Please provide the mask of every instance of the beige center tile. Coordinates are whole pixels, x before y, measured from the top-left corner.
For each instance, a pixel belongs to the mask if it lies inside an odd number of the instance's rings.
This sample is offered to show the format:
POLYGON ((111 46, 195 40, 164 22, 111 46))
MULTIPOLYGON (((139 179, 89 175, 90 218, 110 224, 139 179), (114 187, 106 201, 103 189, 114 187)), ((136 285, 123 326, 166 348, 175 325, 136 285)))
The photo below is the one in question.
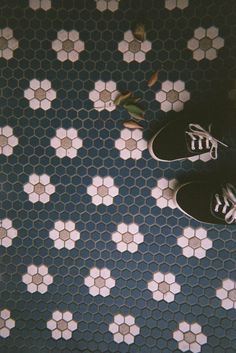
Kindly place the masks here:
POLYGON ((63 42, 62 45, 63 50, 66 50, 64 51, 69 52, 73 50, 74 48, 74 44, 71 40, 67 40, 63 42))
POLYGON ((105 282, 104 278, 103 278, 99 276, 99 278, 98 276, 95 280, 95 285, 99 288, 101 288, 105 286, 105 282))
POLYGON ((236 301, 236 289, 231 289, 233 290, 230 290, 228 295, 231 300, 236 301))
POLYGON ((61 145, 64 149, 68 149, 72 147, 72 140, 70 138, 66 137, 61 140, 61 145))
POLYGON ((1 227, 0 228, 0 239, 2 239, 6 237, 7 236, 7 232, 5 228, 1 227))
POLYGON ((177 101, 179 97, 179 96, 178 92, 174 90, 170 90, 167 94, 167 100, 171 103, 173 103, 177 101))
POLYGON ((158 290, 164 294, 168 292, 169 292, 170 288, 170 285, 169 284, 165 282, 161 282, 158 287, 158 290))
POLYGON ((62 319, 63 320, 59 320, 57 323, 57 328, 62 331, 66 330, 68 327, 68 325, 66 321, 62 319))
POLYGON ((136 40, 132 40, 134 41, 130 42, 129 46, 129 50, 133 53, 136 53, 140 51, 141 49, 141 43, 136 40))
POLYGON ((38 285, 43 282, 43 276, 39 274, 37 274, 33 276, 32 280, 34 284, 38 285))
POLYGON ((193 238, 190 238, 189 242, 189 246, 193 248, 194 249, 196 249, 200 247, 201 245, 201 240, 196 237, 191 237, 193 238))
POLYGON ((8 46, 8 42, 4 37, 0 37, 0 50, 3 50, 7 48, 8 46))
POLYGON ((194 342, 195 342, 196 338, 195 334, 193 334, 193 333, 189 331, 190 332, 185 333, 184 336, 185 341, 190 344, 194 342))
POLYGON ((44 89, 40 88, 38 88, 35 92, 35 98, 39 100, 40 101, 44 100, 46 97, 46 93, 44 89))
POLYGON ((137 142, 133 139, 131 138, 127 140, 126 143, 126 148, 131 151, 137 148, 137 142))
POLYGON ((199 43, 200 50, 201 49, 205 51, 209 50, 212 46, 212 40, 210 38, 206 37, 202 39, 201 39, 199 43))
POLYGON ((64 241, 68 240, 70 237, 70 232, 69 231, 64 229, 65 230, 60 231, 59 235, 60 239, 62 239, 64 241))
POLYGON ((6 136, 2 135, 0 135, 0 147, 2 147, 6 145, 8 140, 6 136))
POLYGON ((111 93, 109 91, 105 90, 103 90, 100 94, 100 100, 104 102, 105 103, 111 100, 111 93))
POLYGON ((130 331, 130 327, 126 324, 124 323, 119 326, 119 330, 122 335, 127 335, 130 331))
POLYGON ((34 187, 34 192, 39 195, 44 193, 45 191, 45 186, 43 184, 39 183, 37 183, 34 187))
POLYGON ((123 240, 122 238, 123 242, 124 242, 128 244, 132 242, 133 240, 133 235, 131 233, 127 232, 122 235, 123 240))
POLYGON ((1 317, 0 319, 0 329, 1 329, 5 326, 5 322, 1 317))
POLYGON ((102 185, 98 187, 98 195, 102 197, 104 197, 108 195, 108 188, 106 186, 102 185))

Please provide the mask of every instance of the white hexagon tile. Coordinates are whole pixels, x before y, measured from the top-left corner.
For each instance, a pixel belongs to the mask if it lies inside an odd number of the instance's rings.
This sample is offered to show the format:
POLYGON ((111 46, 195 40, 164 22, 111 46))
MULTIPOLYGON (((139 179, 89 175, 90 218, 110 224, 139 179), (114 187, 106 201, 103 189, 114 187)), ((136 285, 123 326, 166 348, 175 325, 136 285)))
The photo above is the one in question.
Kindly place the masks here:
POLYGON ((116 246, 117 250, 121 252, 128 251, 132 253, 138 251, 138 246, 144 241, 144 237, 139 231, 139 227, 137 224, 133 223, 129 224, 121 223, 117 225, 117 231, 113 232, 112 235, 112 239, 116 244, 116 246))
POLYGON ((104 12, 106 10, 110 10, 108 11, 114 12, 118 10, 119 6, 119 4, 120 0, 94 0, 96 3, 96 7, 100 12, 104 12))
POLYGON ((97 176, 92 179, 92 184, 87 187, 87 192, 92 198, 92 202, 96 205, 104 204, 104 205, 108 206, 112 204, 114 200, 114 197, 118 195, 119 191, 118 187, 115 186, 113 178, 109 176, 103 178, 99 176, 97 176))
POLYGON ((152 45, 150 41, 146 40, 142 41, 142 42, 136 39, 133 34, 131 30, 130 30, 124 33, 124 40, 119 43, 118 45, 118 49, 122 54, 123 52, 123 60, 129 63, 133 61, 139 62, 139 63, 143 62, 146 58, 146 53, 150 51, 152 47, 152 45))
POLYGON ((53 240, 55 248, 59 249, 65 248, 69 250, 73 249, 75 247, 76 243, 80 238, 80 234, 75 228, 75 223, 71 221, 64 222, 60 220, 59 220, 54 223, 54 227, 49 233, 49 238, 53 240))
POLYGON ((175 275, 171 273, 154 272, 152 280, 148 282, 148 288, 152 293, 153 299, 157 301, 163 300, 167 302, 171 302, 175 300, 175 295, 180 292, 181 288, 179 284, 177 282, 176 284, 175 275))
POLYGON ((47 10, 51 9, 51 0, 29 0, 29 7, 34 10, 38 10, 40 9, 45 11, 49 11, 47 10))
POLYGON ((67 60, 74 62, 78 60, 79 60, 80 54, 85 49, 85 45, 83 41, 80 39, 80 35, 78 31, 74 30, 72 30, 68 32, 64 30, 60 30, 57 34, 57 39, 52 42, 52 48, 57 54, 57 59, 63 62, 67 60))
POLYGON ((39 175, 35 174, 31 174, 29 177, 29 182, 24 185, 24 190, 29 196, 29 200, 33 203, 39 202, 46 203, 50 201, 50 197, 55 191, 55 186, 50 183, 50 177, 46 174, 39 175))
POLYGON ((1 338, 5 338, 9 337, 10 333, 10 332, 15 326, 15 320, 11 318, 11 314, 10 310, 6 309, 4 309, 0 311, 0 336, 1 338))
POLYGON ((7 60, 13 58, 14 52, 19 46, 19 42, 18 41, 13 35, 13 31, 11 28, 7 27, 0 29, 0 58, 3 58, 7 60))
POLYGON ((77 156, 77 152, 82 146, 82 140, 78 137, 78 133, 76 129, 72 128, 68 129, 60 128, 56 130, 56 136, 52 138, 50 143, 53 148, 55 149, 56 155, 60 158, 68 157, 72 159, 76 157, 77 156))
POLYGON ((10 247, 12 244, 13 239, 17 237, 18 234, 16 229, 12 226, 12 222, 10 219, 6 218, 2 219, 0 219, 0 245, 6 248, 10 247))
POLYGON ((221 305, 225 310, 234 309, 232 308, 236 309, 236 281, 234 281, 228 278, 227 278, 222 281, 222 285, 216 291, 216 295, 221 301, 221 305))
POLYGON ((188 41, 187 46, 192 52, 193 50, 193 57, 196 61, 200 61, 204 59, 204 58, 210 60, 210 61, 216 59, 218 54, 218 50, 224 47, 224 40, 223 38, 219 36, 219 29, 213 26, 210 27, 206 29, 202 27, 197 28, 194 32, 194 37, 188 41))
POLYGON ((43 294, 47 292, 48 288, 49 285, 53 283, 53 278, 48 272, 48 267, 44 265, 37 266, 32 264, 32 265, 28 266, 27 271, 27 273, 22 276, 22 280, 27 286, 27 290, 31 293, 39 292, 39 293, 43 294))
POLYGON ((98 111, 107 110, 111 112, 112 111, 116 109, 116 105, 114 103, 115 98, 116 98, 119 93, 117 90, 116 83, 113 81, 104 82, 100 80, 95 82, 95 88, 89 94, 89 98, 94 104, 94 108, 98 111))
POLYGON ((90 270, 89 276, 85 277, 84 282, 84 283, 89 289, 89 293, 93 296, 102 295, 100 296, 106 297, 111 294, 110 293, 111 289, 115 286, 115 279, 111 276, 111 272, 108 268, 104 268, 106 267, 100 269, 96 267, 95 267, 90 270))
POLYGON ((113 338, 115 342, 119 343, 123 342, 127 344, 131 344, 134 343, 135 337, 135 336, 139 335, 140 331, 140 329, 135 323, 135 318, 131 315, 126 315, 118 314, 114 316, 114 321, 109 326, 109 331, 113 334, 113 338))
POLYGON ((186 90, 185 89, 185 84, 184 82, 180 80, 173 82, 172 82, 168 80, 162 83, 161 91, 157 92, 155 97, 157 101, 161 103, 161 110, 165 112, 169 112, 169 111, 173 110, 177 112, 182 111, 184 107, 184 103, 188 101, 190 98, 190 93, 186 90))
POLYGON ((25 98, 29 100, 29 105, 32 109, 36 110, 40 108, 46 111, 47 110, 51 108, 51 104, 53 100, 55 100, 56 96, 56 92, 51 87, 51 83, 50 81, 46 79, 42 81, 36 80, 38 79, 34 79, 30 81, 30 83, 29 88, 25 90, 24 94, 25 98))
POLYGON ((66 311, 62 312, 58 310, 57 310, 53 312, 52 317, 47 323, 47 328, 52 331, 51 332, 52 338, 56 340, 61 339, 68 340, 72 338, 73 331, 77 330, 78 326, 77 322, 73 319, 73 315, 70 311, 66 311))
POLYGON ((201 346, 207 343, 207 339, 206 335, 202 333, 202 328, 199 324, 195 322, 191 324, 185 321, 181 321, 178 328, 173 334, 173 338, 178 342, 178 346, 179 350, 183 352, 190 351, 194 353, 198 353, 201 352, 201 346))
POLYGON ((9 126, 7 125, 3 127, 0 127, 0 154, 4 154, 5 156, 9 156, 13 154, 13 149, 18 143, 18 139, 13 133, 13 129, 9 126))
POLYGON ((177 8, 181 10, 183 10, 189 6, 189 0, 165 0, 165 8, 171 11, 177 8))
POLYGON ((156 205, 160 208, 162 208, 169 207, 173 209, 177 207, 174 201, 174 191, 176 188, 177 183, 178 183, 176 179, 173 179, 169 180, 165 178, 160 178, 157 182, 157 186, 151 190, 151 194, 156 200, 156 205))
POLYGON ((137 129, 132 130, 128 129, 124 128, 126 129, 122 129, 120 134, 120 138, 115 141, 115 146, 120 152, 120 157, 125 160, 131 158, 136 160, 142 158, 142 153, 146 148, 147 150, 147 143, 143 138, 143 134, 141 130, 137 129))
POLYGON ((190 257, 194 256, 200 259, 206 256, 206 251, 212 247, 212 242, 207 236, 207 232, 204 228, 200 227, 195 229, 191 227, 186 227, 183 231, 183 235, 179 237, 178 236, 177 243, 182 249, 183 256, 190 257))

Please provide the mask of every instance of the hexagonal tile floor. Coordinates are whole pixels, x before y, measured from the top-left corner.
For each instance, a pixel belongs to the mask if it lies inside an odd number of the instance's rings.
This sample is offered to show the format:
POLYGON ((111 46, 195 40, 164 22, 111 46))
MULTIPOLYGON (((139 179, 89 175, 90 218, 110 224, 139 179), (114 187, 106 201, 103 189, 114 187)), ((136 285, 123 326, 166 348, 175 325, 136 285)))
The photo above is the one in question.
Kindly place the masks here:
POLYGON ((219 149, 216 161, 212 151, 171 163, 158 162, 149 155, 147 143, 159 126, 171 120, 188 116, 225 127, 224 116, 236 107, 235 83, 236 79, 236 2, 215 0, 1 0, 0 5, 0 186, 0 353, 178 353, 182 352, 223 353, 236 353, 236 274, 235 270, 236 226, 210 225, 195 221, 180 211, 173 200, 173 194, 177 185, 192 179, 209 177, 222 179, 235 169, 235 154, 233 150, 223 155, 219 149), (127 111, 116 108, 114 101, 117 94, 131 90, 145 108, 144 130, 129 129, 122 124, 129 118, 127 111), (142 43, 132 33, 137 24, 144 25, 146 35, 142 43), (151 88, 148 84, 149 78, 158 69, 158 80, 151 88))

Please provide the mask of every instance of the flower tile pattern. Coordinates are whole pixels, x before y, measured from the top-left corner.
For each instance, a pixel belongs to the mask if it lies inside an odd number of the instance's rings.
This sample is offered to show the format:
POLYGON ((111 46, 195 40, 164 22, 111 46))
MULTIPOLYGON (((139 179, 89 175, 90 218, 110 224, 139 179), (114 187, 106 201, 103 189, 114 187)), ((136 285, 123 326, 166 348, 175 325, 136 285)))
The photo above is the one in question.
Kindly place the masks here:
POLYGON ((38 79, 34 79, 30 81, 30 83, 29 88, 25 90, 24 94, 25 98, 29 100, 29 104, 32 109, 36 110, 40 108, 46 111, 47 110, 51 108, 51 105, 52 101, 56 99, 56 92, 51 87, 51 83, 50 81, 46 79, 42 81, 36 80, 38 79))
POLYGON ((108 176, 103 178, 99 176, 93 177, 92 184, 88 186, 87 190, 88 196, 89 194, 92 198, 92 203, 96 205, 104 204, 104 205, 108 206, 112 204, 114 200, 113 201, 114 197, 118 195, 119 191, 118 187, 114 185, 114 181, 112 177, 108 176))
POLYGON ((13 58, 14 52, 19 46, 19 42, 18 41, 13 35, 13 30, 11 29, 12 28, 6 27, 2 29, 0 29, 0 58, 5 58, 3 59, 9 60, 13 58))
POLYGON ((111 275, 111 271, 107 268, 103 267, 105 268, 100 269, 96 267, 95 267, 90 270, 90 272, 89 276, 85 277, 84 283, 89 289, 89 293, 93 296, 102 295, 100 296, 106 297, 110 295, 110 291, 115 285, 115 280, 111 275))
POLYGON ((77 155, 77 150, 81 148, 82 146, 82 140, 78 137, 78 133, 76 129, 72 128, 71 128, 67 130, 63 128, 59 128, 56 132, 56 136, 51 139, 51 146, 55 149, 56 153, 56 155, 60 158, 68 157, 72 159, 76 157, 77 155))
POLYGON ((48 11, 50 8, 51 10, 51 0, 29 0, 29 7, 34 10, 43 9, 41 10, 48 11))
POLYGON ((178 8, 182 10, 189 6, 189 0, 165 0, 165 8, 171 11, 172 10, 176 8, 178 8))
POLYGON ((49 233, 49 237, 54 241, 54 244, 55 248, 59 249, 65 248, 69 250, 73 249, 76 245, 76 240, 77 242, 80 238, 80 232, 78 232, 75 228, 75 223, 71 221, 64 222, 59 220, 55 222, 54 227, 49 233))
POLYGON ((62 312, 58 310, 57 310, 53 312, 52 317, 47 323, 47 328, 52 331, 51 332, 52 338, 55 340, 61 339, 68 340, 72 338, 73 331, 77 330, 78 326, 77 322, 73 319, 73 315, 70 311, 66 311, 62 312))
POLYGON ((121 252, 128 251, 132 253, 136 252, 138 249, 139 244, 141 244, 144 240, 144 236, 139 232, 139 228, 137 224, 133 223, 129 224, 121 223, 117 225, 117 231, 113 233, 112 234, 112 239, 116 244, 117 250, 121 252))
POLYGON ((172 82, 168 80, 162 83, 162 87, 160 91, 156 93, 156 100, 161 103, 160 105, 162 111, 167 112, 173 110, 177 112, 182 111, 184 107, 184 103, 188 101, 190 98, 190 93, 186 90, 185 89, 185 84, 184 82, 180 80, 173 82, 172 82))
POLYGON ((152 293, 153 299, 157 301, 163 300, 167 302, 173 302, 175 299, 175 295, 180 292, 181 288, 179 284, 175 282, 175 277, 172 273, 168 273, 156 272, 153 274, 153 278, 152 280, 148 282, 148 288, 152 293))
POLYGON ((119 4, 120 0, 95 0, 96 2, 96 7, 98 11, 104 12, 106 10, 110 10, 108 11, 114 12, 118 10, 119 6, 119 4))
POLYGON ((116 83, 113 81, 104 82, 100 80, 96 82, 95 83, 95 88, 89 94, 89 99, 94 102, 94 108, 98 111, 107 110, 111 112, 112 111, 116 109, 116 107, 114 103, 113 102, 116 97, 119 93, 116 87, 116 83))
POLYGON ((11 317, 11 313, 10 310, 6 309, 4 309, 0 311, 0 337, 2 338, 6 338, 10 336, 10 332, 15 326, 15 319, 14 321, 11 317))
POLYGON ((6 248, 10 247, 12 244, 13 239, 17 237, 17 230, 12 226, 12 222, 10 219, 6 218, 2 219, 0 219, 0 245, 6 248))
POLYGON ((224 40, 223 38, 219 36, 219 29, 216 27, 212 26, 206 29, 202 27, 198 27, 194 32, 194 36, 193 38, 189 40, 187 45, 189 50, 193 51, 193 57, 196 61, 200 61, 204 59, 204 58, 207 59, 211 61, 217 58, 218 53, 219 49, 223 48, 224 46, 224 40))
POLYGON ((201 351, 201 347, 207 343, 207 336, 202 333, 202 329, 200 325, 196 322, 191 324, 185 321, 179 322, 179 326, 178 330, 174 331, 173 336, 174 339, 178 342, 178 346, 179 350, 183 352, 190 351, 194 353, 202 352, 201 351))
POLYGON ((207 232, 204 228, 200 227, 195 229, 191 227, 186 227, 183 232, 183 235, 181 236, 177 239, 177 243, 182 249, 183 255, 187 257, 195 256, 196 257, 200 259, 206 256, 206 251, 212 247, 212 242, 207 236, 207 232))
POLYGON ((9 126, 7 125, 3 127, 0 127, 0 154, 4 154, 5 156, 9 156, 13 154, 13 149, 18 143, 18 139, 13 133, 13 129, 9 126))
POLYGON ((177 181, 178 180, 174 179, 169 180, 165 178, 160 178, 157 182, 157 186, 155 187, 151 190, 151 194, 156 200, 156 205, 160 208, 162 208, 169 207, 173 209, 176 207, 175 203, 173 199, 174 193, 175 188, 176 188, 177 181))
POLYGON ((123 60, 128 63, 135 61, 139 63, 143 62, 146 58, 146 53, 150 51, 152 48, 152 44, 149 40, 145 40, 142 42, 137 40, 133 35, 132 31, 130 30, 129 30, 124 33, 124 40, 118 43, 118 49, 122 54, 123 52, 123 60))
POLYGON ((222 282, 222 283, 221 287, 216 290, 216 295, 221 301, 221 305, 224 309, 228 310, 233 308, 236 309, 236 281, 234 281, 230 279, 224 279, 222 282))
POLYGON ((113 334, 113 338, 116 343, 119 343, 123 342, 129 345, 134 343, 135 337, 135 336, 139 335, 140 331, 140 329, 135 323, 135 318, 131 315, 126 315, 118 314, 114 316, 114 321, 109 326, 109 331, 113 334))
POLYGON ((31 293, 39 292, 39 293, 43 294, 47 292, 48 290, 48 286, 53 283, 53 278, 48 272, 48 267, 44 265, 40 265, 38 268, 37 266, 32 264, 33 265, 28 266, 27 271, 22 277, 22 281, 27 285, 27 291, 31 293))
POLYGON ((55 186, 50 183, 50 177, 46 174, 39 175, 35 174, 31 174, 29 177, 29 182, 24 185, 24 190, 29 196, 29 200, 33 203, 39 202, 46 203, 50 201, 50 197, 55 191, 55 186))
POLYGON ((119 139, 115 141, 115 146, 120 152, 120 157, 125 160, 131 158, 136 160, 142 158, 142 151, 143 151, 148 148, 147 147, 147 142, 143 139, 143 135, 142 131, 138 129, 130 130, 125 128, 121 131, 119 139))
MULTIPOLYGON (((236 48, 236 1, 136 0, 109 1, 1 0, 0 5, 1 28, 0 33, 1 92, 0 139, 0 299, 0 353, 27 352, 54 352, 92 353, 177 352, 236 353, 235 326, 236 319, 235 296, 235 227, 212 224, 204 225, 181 212, 172 201, 177 181, 182 183, 192 176, 211 174, 215 180, 217 171, 232 172, 235 151, 228 148, 218 161, 207 163, 210 157, 206 154, 171 163, 158 162, 146 151, 146 143, 163 123, 183 117, 222 120, 222 130, 226 127, 228 112, 234 119, 236 66, 235 56, 236 48), (145 121, 141 121, 142 130, 131 129, 125 132, 124 123, 128 117, 126 112, 113 104, 117 94, 128 92, 141 99, 140 104, 145 111, 145 121), (130 32, 137 23, 145 24, 146 43, 134 40, 130 32), (151 87, 149 78, 158 70, 158 80, 151 87), (90 276, 91 269, 99 272, 90 276), (28 271, 30 265, 38 269, 28 271), (38 274, 41 265, 46 268, 38 274)), ((232 138, 236 135, 233 123, 230 128, 232 138)))
POLYGON ((57 59, 63 62, 67 60, 74 62, 79 60, 80 54, 85 49, 85 45, 84 43, 80 38, 80 33, 75 30, 68 32, 64 30, 60 30, 57 34, 57 39, 52 42, 52 49, 56 51, 57 53, 57 59))

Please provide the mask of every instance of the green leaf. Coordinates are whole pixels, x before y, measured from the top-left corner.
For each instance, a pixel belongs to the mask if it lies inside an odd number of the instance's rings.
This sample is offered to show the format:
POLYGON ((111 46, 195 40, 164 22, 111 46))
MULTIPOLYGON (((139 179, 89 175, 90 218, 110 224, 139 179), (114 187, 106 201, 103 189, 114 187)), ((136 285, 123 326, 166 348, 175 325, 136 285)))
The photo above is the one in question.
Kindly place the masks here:
POLYGON ((118 95, 115 99, 114 102, 115 105, 121 105, 123 101, 124 101, 130 97, 132 93, 130 92, 126 92, 128 93, 118 95))
POLYGON ((125 104, 124 106, 130 114, 134 114, 139 116, 143 116, 144 112, 144 110, 138 106, 134 104, 125 104))
POLYGON ((129 112, 130 115, 137 120, 144 120, 144 116, 143 115, 139 115, 131 112, 129 112))

